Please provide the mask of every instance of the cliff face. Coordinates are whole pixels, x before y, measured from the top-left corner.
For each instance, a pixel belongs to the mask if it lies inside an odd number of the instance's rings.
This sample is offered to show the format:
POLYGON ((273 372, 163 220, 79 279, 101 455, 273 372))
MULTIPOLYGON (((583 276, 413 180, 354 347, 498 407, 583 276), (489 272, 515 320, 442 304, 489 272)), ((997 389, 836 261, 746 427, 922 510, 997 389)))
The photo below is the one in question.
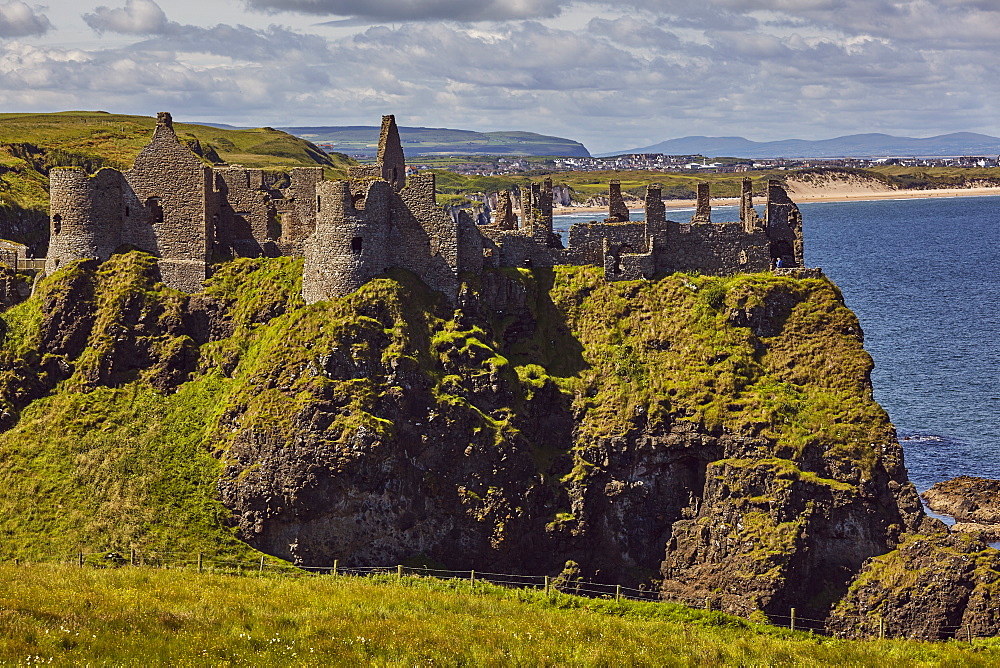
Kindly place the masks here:
MULTIPOLYGON (((161 287, 149 258, 132 252, 104 264, 78 263, 48 279, 36 297, 5 315, 4 376, 0 381, 9 449, 40 397, 78 397, 158 388, 172 421, 147 439, 178 438, 213 453, 219 466, 213 491, 199 486, 184 493, 227 508, 227 521, 215 514, 204 525, 232 523, 236 536, 257 549, 307 565, 384 565, 416 560, 458 568, 556 575, 567 560, 577 561, 586 577, 610 583, 661 587, 664 595, 746 613, 756 609, 785 614, 790 604, 821 615, 839 598, 867 558, 890 551, 905 532, 939 529, 923 516, 887 416, 872 399, 860 328, 833 285, 822 279, 764 275, 712 278, 677 274, 656 281, 605 283, 595 267, 498 272, 465 284, 457 311, 405 272, 371 282, 343 299, 303 306, 287 260, 241 261, 222 267, 203 295, 187 296, 161 287)), ((140 545, 165 540, 163 531, 138 526, 117 537, 140 545)), ((17 501, 9 489, 0 493, 0 503, 17 501)), ((98 535, 70 525, 82 537, 98 535)))

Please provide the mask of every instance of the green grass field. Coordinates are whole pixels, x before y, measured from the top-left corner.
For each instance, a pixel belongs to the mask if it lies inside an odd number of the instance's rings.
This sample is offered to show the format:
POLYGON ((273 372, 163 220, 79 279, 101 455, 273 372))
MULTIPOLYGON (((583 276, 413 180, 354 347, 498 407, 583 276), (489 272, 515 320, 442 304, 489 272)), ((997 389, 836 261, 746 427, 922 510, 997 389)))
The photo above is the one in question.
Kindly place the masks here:
POLYGON ((994 640, 934 643, 905 640, 843 641, 755 623, 714 612, 697 611, 672 604, 587 599, 535 590, 504 589, 489 584, 389 576, 363 577, 339 576, 293 577, 199 574, 193 571, 140 568, 96 569, 62 565, 6 565, 0 566, 0 663, 5 665, 180 666, 470 665, 701 666, 721 665, 986 666, 1000 662, 1000 648, 994 640))

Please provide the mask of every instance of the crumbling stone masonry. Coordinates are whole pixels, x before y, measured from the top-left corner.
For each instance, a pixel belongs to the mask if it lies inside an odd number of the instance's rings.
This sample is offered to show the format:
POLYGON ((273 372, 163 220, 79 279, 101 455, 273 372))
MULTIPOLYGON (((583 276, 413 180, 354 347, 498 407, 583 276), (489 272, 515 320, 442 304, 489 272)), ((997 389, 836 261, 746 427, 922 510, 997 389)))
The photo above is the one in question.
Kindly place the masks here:
POLYGON ((606 223, 619 223, 628 222, 630 218, 630 214, 621 192, 620 180, 611 180, 609 184, 609 215, 605 220, 606 223))
POLYGON ((607 280, 632 280, 681 271, 721 275, 769 270, 778 263, 787 268, 803 267, 802 222, 798 209, 778 182, 769 182, 765 218, 754 211, 750 179, 744 180, 739 222, 712 224, 709 185, 699 184, 697 210, 689 223, 667 221, 659 184, 650 185, 645 196, 645 221, 630 221, 618 181, 610 182, 610 212, 606 221, 577 224, 570 229, 568 248, 553 230, 553 183, 547 178, 518 192, 519 219, 510 192, 499 193, 492 223, 479 225, 463 212, 454 217, 436 204, 435 176, 426 173, 406 179, 406 167, 394 116, 384 116, 376 165, 352 167, 347 181, 323 181, 321 168, 296 168, 284 179, 263 170, 208 165, 177 139, 169 113, 160 113, 152 139, 126 173, 106 168, 91 176, 79 169, 56 169, 51 172, 51 237, 46 272, 79 258, 106 259, 119 250, 135 248, 155 254, 165 284, 187 292, 199 292, 213 261, 233 256, 304 256, 303 296, 309 303, 345 295, 393 267, 406 268, 454 302, 461 284, 460 275, 501 267, 549 267, 560 264, 589 264, 603 267, 607 280))

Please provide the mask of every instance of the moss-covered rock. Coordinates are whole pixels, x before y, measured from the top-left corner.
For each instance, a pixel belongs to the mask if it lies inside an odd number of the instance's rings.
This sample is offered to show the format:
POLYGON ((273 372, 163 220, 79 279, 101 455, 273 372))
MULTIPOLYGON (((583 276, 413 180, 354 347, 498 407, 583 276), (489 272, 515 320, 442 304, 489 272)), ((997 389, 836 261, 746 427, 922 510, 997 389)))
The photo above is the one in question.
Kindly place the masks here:
POLYGON ((975 636, 996 636, 1000 630, 1000 553, 977 538, 966 534, 909 535, 895 550, 869 560, 851 585, 848 593, 835 607, 828 623, 830 630, 844 637, 869 637, 880 634, 934 639, 975 636))
POLYGON ((9 479, 26 481, 0 490, 0 504, 12 509, 46 490, 30 522, 8 521, 4 549, 25 555, 40 535, 54 547, 78 544, 161 546, 171 543, 245 545, 308 565, 389 565, 417 557, 454 568, 556 574, 572 560, 583 577, 634 586, 661 587, 668 596, 702 601, 707 595, 729 610, 776 612, 791 604, 823 615, 867 558, 887 551, 924 521, 888 417, 872 398, 860 326, 827 280, 756 275, 716 278, 678 274, 651 281, 606 283, 596 267, 498 271, 466 280, 457 310, 407 272, 393 271, 343 298, 305 306, 299 298, 301 262, 287 258, 240 260, 220 266, 199 296, 165 289, 149 256, 129 252, 103 263, 77 262, 45 280, 34 298, 6 312, 0 392, 8 431, 0 436, 0 460, 9 479), (156 477, 147 460, 159 458, 170 472, 185 460, 184 474, 156 477), (89 475, 100 488, 60 493, 67 480, 86 481, 89 475))

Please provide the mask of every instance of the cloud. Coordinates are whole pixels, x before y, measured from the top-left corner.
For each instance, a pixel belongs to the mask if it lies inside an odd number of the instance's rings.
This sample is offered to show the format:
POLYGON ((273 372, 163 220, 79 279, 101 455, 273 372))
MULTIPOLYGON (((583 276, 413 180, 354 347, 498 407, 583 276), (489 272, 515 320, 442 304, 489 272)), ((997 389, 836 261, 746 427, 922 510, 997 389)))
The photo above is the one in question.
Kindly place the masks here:
POLYGON ((41 13, 41 8, 37 7, 33 8, 22 2, 15 0, 0 5, 0 37, 5 38, 41 35, 51 30, 53 26, 47 17, 41 13))
MULTIPOLYGON (((114 48, 54 49, 0 41, 0 80, 8 109, 99 108, 138 114, 169 108, 179 118, 198 118, 245 125, 377 125, 381 113, 395 113, 401 124, 476 129, 522 129, 579 139, 594 151, 615 150, 693 134, 747 136, 754 139, 815 138, 870 131, 924 136, 962 129, 1000 135, 992 103, 1000 94, 1000 64, 995 63, 990 27, 1000 23, 994 4, 985 0, 756 0, 630 0, 628 6, 613 3, 468 3, 452 17, 467 21, 402 21, 398 28, 371 21, 354 29, 341 23, 333 39, 325 28, 269 26, 263 13, 242 16, 250 25, 190 25, 198 14, 182 11, 194 1, 166 5, 171 21, 153 0, 115 0, 121 7, 100 7, 86 16, 92 28, 136 37, 114 40, 114 48), (558 12, 561 4, 569 8, 557 19, 474 23, 489 10, 511 16, 558 12)), ((354 5, 316 0, 312 14, 350 10, 354 5)), ((424 4, 424 19, 450 5, 442 0, 424 4)), ((386 13, 384 0, 373 0, 368 14, 386 13)), ((416 12, 416 4, 403 2, 401 12, 416 12)), ((306 5, 305 0, 286 0, 286 7, 306 5)), ((282 0, 265 0, 275 12, 282 0)))
POLYGON ((158 4, 152 0, 126 0, 125 6, 121 8, 111 8, 104 6, 96 7, 93 13, 84 14, 83 19, 91 28, 99 33, 110 32, 125 34, 147 35, 160 34, 166 31, 170 25, 165 14, 158 4))
POLYGON ((560 13, 563 0, 243 0, 248 8, 269 13, 282 12, 295 12, 309 14, 357 17, 390 22, 447 20, 467 22, 472 21, 501 21, 550 18, 560 13))

